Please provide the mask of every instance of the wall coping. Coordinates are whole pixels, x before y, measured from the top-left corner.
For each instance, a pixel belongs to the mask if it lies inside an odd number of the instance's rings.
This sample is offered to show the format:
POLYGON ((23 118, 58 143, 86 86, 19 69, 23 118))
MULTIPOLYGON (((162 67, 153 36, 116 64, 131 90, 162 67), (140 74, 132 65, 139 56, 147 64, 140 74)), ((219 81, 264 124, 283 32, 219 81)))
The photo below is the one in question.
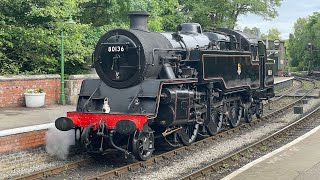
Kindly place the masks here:
POLYGON ((9 129, 5 130, 1 130, 0 133, 0 137, 14 135, 18 134, 31 132, 34 131, 44 130, 54 127, 54 123, 46 123, 48 124, 43 124, 30 126, 17 128, 9 129))
MULTIPOLYGON (((47 79, 60 79, 60 75, 58 74, 44 74, 42 75, 12 75, 0 76, 0 81, 6 81, 23 80, 30 80, 47 79)), ((66 79, 64 80, 74 80, 91 79, 99 79, 99 76, 96 74, 84 74, 82 75, 71 75, 66 79)))
POLYGON ((47 79, 60 79, 60 75, 56 74, 47 74, 43 75, 15 75, 9 76, 11 75, 7 76, 0 76, 0 81, 6 81, 23 80, 30 80, 47 79))
POLYGON ((67 80, 75 80, 90 79, 99 79, 99 76, 96 74, 85 74, 81 75, 70 75, 67 80))

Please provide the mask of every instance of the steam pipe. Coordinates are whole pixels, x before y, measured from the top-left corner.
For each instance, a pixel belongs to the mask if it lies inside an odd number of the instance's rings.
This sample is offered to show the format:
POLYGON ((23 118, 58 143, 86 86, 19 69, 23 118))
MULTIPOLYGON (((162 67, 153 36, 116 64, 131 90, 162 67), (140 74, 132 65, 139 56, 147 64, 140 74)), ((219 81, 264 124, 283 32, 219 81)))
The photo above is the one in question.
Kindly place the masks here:
POLYGON ((161 71, 160 76, 160 77, 164 79, 176 79, 176 77, 171 65, 169 63, 165 63, 165 65, 164 63, 161 71))
POLYGON ((109 137, 109 139, 111 146, 118 150, 123 152, 127 155, 131 155, 129 154, 131 153, 126 150, 116 145, 115 144, 113 140, 113 137, 114 131, 111 131, 109 137))

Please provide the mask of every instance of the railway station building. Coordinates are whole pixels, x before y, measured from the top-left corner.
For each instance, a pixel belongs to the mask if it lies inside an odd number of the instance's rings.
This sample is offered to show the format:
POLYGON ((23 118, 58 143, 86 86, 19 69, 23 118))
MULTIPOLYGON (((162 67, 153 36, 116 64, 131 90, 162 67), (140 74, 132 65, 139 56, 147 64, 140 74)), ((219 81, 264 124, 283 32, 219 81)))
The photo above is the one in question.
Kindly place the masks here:
POLYGON ((275 62, 274 71, 274 75, 277 76, 285 76, 286 74, 286 70, 285 70, 288 65, 288 60, 286 56, 286 54, 285 41, 279 40, 270 40, 266 39, 268 40, 262 40, 265 42, 267 49, 267 54, 269 59, 273 59, 275 62))

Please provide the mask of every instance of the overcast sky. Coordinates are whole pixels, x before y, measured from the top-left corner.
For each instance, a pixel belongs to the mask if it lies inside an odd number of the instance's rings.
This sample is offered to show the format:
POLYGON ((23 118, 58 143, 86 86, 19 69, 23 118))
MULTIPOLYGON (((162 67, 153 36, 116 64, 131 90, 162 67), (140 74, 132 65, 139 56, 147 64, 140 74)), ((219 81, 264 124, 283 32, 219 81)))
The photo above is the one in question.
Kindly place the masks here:
POLYGON ((287 39, 289 36, 289 34, 293 32, 293 26, 296 21, 299 17, 305 17, 313 14, 313 12, 320 12, 320 0, 282 0, 281 7, 277 8, 278 14, 276 18, 271 21, 267 21, 260 17, 252 14, 240 17, 238 23, 238 27, 242 30, 246 26, 251 27, 249 28, 256 27, 261 30, 261 33, 267 33, 269 29, 273 28, 277 28, 282 33, 281 36, 283 39, 287 39))

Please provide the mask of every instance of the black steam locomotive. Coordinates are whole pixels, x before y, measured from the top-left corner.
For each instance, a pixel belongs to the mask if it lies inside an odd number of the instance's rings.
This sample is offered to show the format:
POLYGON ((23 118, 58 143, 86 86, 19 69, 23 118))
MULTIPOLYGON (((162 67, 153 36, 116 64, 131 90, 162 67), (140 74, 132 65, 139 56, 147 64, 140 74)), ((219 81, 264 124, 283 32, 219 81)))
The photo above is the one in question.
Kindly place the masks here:
POLYGON ((100 39, 93 54, 93 65, 100 79, 83 80, 81 88, 76 111, 67 113, 67 117, 61 117, 56 120, 55 124, 58 129, 64 131, 74 129, 82 135, 77 138, 88 152, 103 154, 113 149, 123 151, 126 155, 133 154, 138 160, 146 160, 151 156, 155 148, 154 144, 155 138, 162 137, 171 145, 183 144, 188 145, 195 141, 199 133, 214 135, 227 126, 236 127, 242 118, 247 122, 251 121, 254 114, 259 118, 262 114, 263 107, 262 100, 266 100, 274 96, 273 61, 267 60, 266 49, 263 42, 242 32, 226 29, 217 29, 204 32, 198 23, 185 23, 178 26, 177 32, 156 33, 147 30, 147 20, 148 14, 144 12, 130 12, 130 29, 116 29, 106 32, 100 39))

